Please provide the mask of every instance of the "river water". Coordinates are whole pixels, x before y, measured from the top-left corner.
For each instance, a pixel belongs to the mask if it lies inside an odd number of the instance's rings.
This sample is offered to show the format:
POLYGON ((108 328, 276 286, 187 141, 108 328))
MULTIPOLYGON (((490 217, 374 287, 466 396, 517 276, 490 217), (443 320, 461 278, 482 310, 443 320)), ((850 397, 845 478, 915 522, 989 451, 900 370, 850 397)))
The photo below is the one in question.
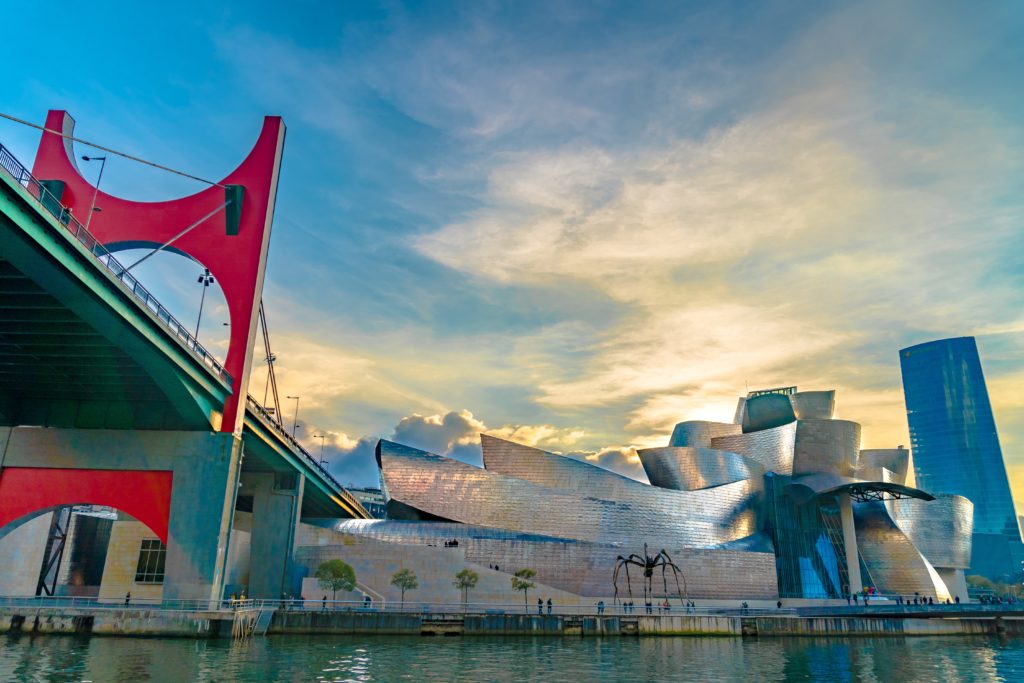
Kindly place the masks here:
POLYGON ((1024 638, 953 637, 825 638, 646 637, 642 638, 514 637, 435 638, 410 636, 271 636, 245 641, 55 636, 32 637, 23 635, 0 637, 0 681, 92 682, 189 681, 287 682, 300 681, 564 681, 575 683, 606 681, 647 683, 653 681, 827 681, 894 681, 1024 681, 1024 638))

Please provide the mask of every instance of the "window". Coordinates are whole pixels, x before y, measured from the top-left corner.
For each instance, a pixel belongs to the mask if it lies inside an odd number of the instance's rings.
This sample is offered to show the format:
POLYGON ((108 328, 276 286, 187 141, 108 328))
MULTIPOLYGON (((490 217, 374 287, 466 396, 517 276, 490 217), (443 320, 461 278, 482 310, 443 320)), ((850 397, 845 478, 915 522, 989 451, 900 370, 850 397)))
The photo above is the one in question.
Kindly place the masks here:
POLYGON ((162 584, 164 580, 166 549, 162 541, 155 539, 142 540, 135 579, 135 583, 162 584))

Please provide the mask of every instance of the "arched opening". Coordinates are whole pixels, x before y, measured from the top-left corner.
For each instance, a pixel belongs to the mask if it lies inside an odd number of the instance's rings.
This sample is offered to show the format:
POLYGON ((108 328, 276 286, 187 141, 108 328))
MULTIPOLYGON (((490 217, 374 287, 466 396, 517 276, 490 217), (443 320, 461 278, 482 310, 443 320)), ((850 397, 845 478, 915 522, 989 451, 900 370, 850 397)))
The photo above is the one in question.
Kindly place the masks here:
POLYGON ((126 512, 107 506, 83 504, 43 507, 8 523, 0 529, 0 557, 4 557, 3 570, 0 574, 0 595, 11 597, 44 597, 86 599, 120 603, 127 600, 135 604, 157 603, 162 600, 166 561, 166 545, 155 530, 126 512))
POLYGON ((232 320, 225 294, 217 277, 200 281, 200 276, 205 276, 207 268, 194 258, 171 247, 152 253, 160 245, 145 243, 123 243, 108 246, 116 259, 127 268, 148 256, 146 260, 131 269, 131 274, 211 353, 223 364, 227 358, 232 320))

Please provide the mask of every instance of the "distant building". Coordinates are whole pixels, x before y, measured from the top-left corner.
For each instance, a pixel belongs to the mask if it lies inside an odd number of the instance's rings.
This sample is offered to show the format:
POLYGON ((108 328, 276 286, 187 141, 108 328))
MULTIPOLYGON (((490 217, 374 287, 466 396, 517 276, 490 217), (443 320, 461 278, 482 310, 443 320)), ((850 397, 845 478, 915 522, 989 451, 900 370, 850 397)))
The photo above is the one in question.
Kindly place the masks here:
POLYGON ((1015 574, 1024 555, 1024 549, 976 343, 972 336, 928 342, 900 350, 900 357, 914 468, 917 486, 933 493, 952 493, 966 497, 974 503, 974 535, 970 572, 1004 580, 1015 574))
POLYGON ((346 488, 363 506, 372 517, 378 519, 383 519, 386 514, 386 499, 381 489, 371 488, 346 488))

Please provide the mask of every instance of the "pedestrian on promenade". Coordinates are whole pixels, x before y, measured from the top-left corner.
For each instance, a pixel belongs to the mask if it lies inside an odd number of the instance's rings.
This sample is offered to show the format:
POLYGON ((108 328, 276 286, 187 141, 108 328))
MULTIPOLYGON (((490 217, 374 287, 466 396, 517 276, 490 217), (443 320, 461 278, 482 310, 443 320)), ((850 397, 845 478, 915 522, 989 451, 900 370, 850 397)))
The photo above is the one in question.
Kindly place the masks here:
POLYGON ((322 602, 322 611, 325 612, 327 611, 327 599, 326 595, 323 595, 322 602))
POLYGON ((846 599, 848 606, 851 605, 851 597, 849 593, 846 594, 846 599))
POLYGON ((597 603, 598 613, 599 615, 603 615, 605 607, 605 603, 601 600, 597 603))
POLYGON ((782 608, 782 601, 780 600, 778 601, 777 602, 777 608, 780 609, 782 608))
POLYGON ((131 596, 130 590, 129 592, 127 592, 125 596, 124 605, 127 606, 130 604, 131 596))
POLYGON ((552 614, 552 602, 551 598, 548 598, 547 603, 547 614, 550 615, 552 614))
POLYGON ((955 595, 955 604, 959 605, 960 603, 960 598, 958 594, 956 597, 955 595))
POLYGON ((667 598, 666 598, 664 602, 664 605, 665 613, 668 614, 670 613, 671 606, 667 598))
POLYGON ((540 598, 538 598, 537 603, 538 614, 543 614, 543 600, 540 598))

